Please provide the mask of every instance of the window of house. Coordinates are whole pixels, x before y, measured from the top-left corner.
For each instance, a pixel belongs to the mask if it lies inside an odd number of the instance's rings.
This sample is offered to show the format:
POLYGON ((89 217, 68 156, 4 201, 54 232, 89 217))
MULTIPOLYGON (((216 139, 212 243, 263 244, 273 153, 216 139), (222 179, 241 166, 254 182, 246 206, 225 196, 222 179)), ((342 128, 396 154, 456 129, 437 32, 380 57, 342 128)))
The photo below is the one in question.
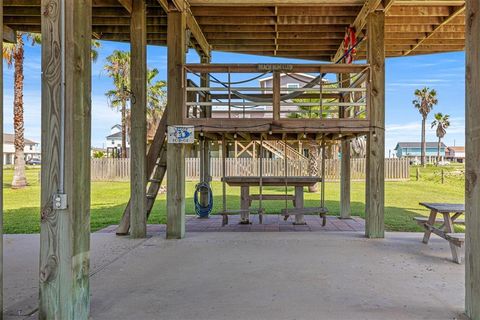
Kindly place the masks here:
POLYGON ((112 141, 112 145, 115 145, 115 141, 113 139, 112 141))
POLYGON ((286 87, 289 89, 295 89, 300 87, 298 83, 287 83, 286 87))
POLYGON ((31 145, 29 145, 29 149, 30 151, 33 150, 33 146, 31 145))

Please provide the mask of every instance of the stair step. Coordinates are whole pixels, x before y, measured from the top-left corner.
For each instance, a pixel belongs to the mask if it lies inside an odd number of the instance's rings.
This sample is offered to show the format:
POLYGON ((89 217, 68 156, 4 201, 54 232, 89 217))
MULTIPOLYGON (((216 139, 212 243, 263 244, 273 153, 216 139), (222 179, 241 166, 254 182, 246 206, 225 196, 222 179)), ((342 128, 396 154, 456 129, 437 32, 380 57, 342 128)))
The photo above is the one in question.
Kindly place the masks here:
POLYGON ((160 183, 163 181, 159 179, 149 179, 148 181, 152 183, 160 183))
POLYGON ((156 195, 148 194, 146 196, 147 199, 155 199, 156 197, 156 195))

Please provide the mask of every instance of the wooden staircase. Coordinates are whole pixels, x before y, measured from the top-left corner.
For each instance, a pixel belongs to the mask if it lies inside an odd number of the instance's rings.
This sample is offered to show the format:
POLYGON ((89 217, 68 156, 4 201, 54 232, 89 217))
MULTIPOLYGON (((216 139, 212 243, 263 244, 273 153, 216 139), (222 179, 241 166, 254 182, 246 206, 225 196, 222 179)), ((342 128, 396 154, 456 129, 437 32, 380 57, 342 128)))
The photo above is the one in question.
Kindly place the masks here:
MULTIPOLYGON (((166 136, 167 126, 166 120, 167 120, 166 112, 165 111, 158 126, 153 140, 147 153, 147 178, 148 176, 146 196, 147 220, 150 214, 162 183, 163 179, 165 176, 167 168, 166 164, 167 150, 166 136)), ((129 233, 130 225, 130 199, 125 209, 120 223, 116 231, 116 235, 126 235, 129 233)))
MULTIPOLYGON (((263 147, 277 156, 282 159, 284 158, 285 150, 285 143, 284 141, 276 140, 264 140, 263 143, 263 147)), ((288 160, 308 160, 308 158, 303 155, 295 149, 290 146, 291 145, 286 144, 286 155, 288 160)), ((257 143, 260 144, 259 140, 257 143)))

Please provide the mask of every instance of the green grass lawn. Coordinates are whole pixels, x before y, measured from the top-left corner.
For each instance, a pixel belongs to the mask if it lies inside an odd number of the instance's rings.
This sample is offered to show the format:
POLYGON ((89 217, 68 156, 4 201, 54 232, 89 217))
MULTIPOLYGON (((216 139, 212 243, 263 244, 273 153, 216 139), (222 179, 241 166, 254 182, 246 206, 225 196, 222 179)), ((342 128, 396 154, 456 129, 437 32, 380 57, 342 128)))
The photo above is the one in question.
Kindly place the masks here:
MULTIPOLYGON (((420 179, 416 182, 416 168, 412 167, 410 181, 386 183, 385 206, 385 220, 387 231, 423 231, 412 220, 414 216, 423 215, 428 215, 428 210, 418 205, 420 201, 435 202, 447 202, 464 203, 464 167, 460 165, 452 165, 443 169, 445 173, 445 183, 441 184, 441 168, 429 167, 420 169, 420 179)), ((39 233, 39 207, 40 189, 39 168, 28 168, 27 173, 28 187, 21 190, 13 190, 10 185, 12 178, 13 170, 5 168, 4 177, 4 233, 39 233)), ((93 182, 92 186, 91 207, 91 223, 92 231, 96 231, 109 225, 118 223, 129 195, 129 183, 123 182, 93 182)), ((352 214, 364 217, 365 182, 352 182, 352 214)), ((339 183, 335 182, 326 183, 326 203, 331 215, 338 215, 339 209, 339 183)), ((166 223, 165 195, 160 195, 149 221, 151 223, 166 223)), ((227 195, 228 208, 232 209, 239 208, 239 188, 227 188, 227 195)), ((196 182, 188 182, 186 193, 186 210, 188 214, 194 214, 193 197, 194 189, 196 182)), ((213 212, 218 212, 221 208, 222 199, 221 192, 221 183, 214 181, 213 186, 215 208, 213 212)), ((281 201, 265 201, 264 205, 268 213, 278 213, 286 205, 281 201)), ((319 206, 320 198, 320 193, 305 193, 305 206, 319 206)), ((284 188, 264 188, 266 193, 284 193, 284 188)))

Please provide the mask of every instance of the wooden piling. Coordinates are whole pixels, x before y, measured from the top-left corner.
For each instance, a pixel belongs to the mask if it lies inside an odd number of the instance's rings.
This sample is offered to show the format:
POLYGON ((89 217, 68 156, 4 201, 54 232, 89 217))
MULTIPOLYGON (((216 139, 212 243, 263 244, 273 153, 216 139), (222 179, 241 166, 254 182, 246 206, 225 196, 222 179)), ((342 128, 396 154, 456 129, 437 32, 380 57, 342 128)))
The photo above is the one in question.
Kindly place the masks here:
MULTIPOLYGON (((167 33, 168 57, 168 114, 167 123, 169 126, 182 124, 185 113, 184 66, 185 62, 186 42, 186 18, 183 12, 171 10, 168 14, 168 29, 167 33)), ((179 239, 184 237, 185 231, 185 147, 181 144, 169 144, 167 147, 167 239, 179 239)))
POLYGON ((467 22, 466 27, 466 107, 465 117, 466 121, 466 164, 465 215, 466 221, 465 262, 465 305, 466 315, 471 319, 480 320, 480 205, 480 168, 478 164, 480 161, 480 120, 479 116, 480 110, 480 20, 478 17, 480 14, 480 0, 467 0, 465 16, 467 22))
POLYGON ((85 320, 89 319, 90 301, 89 270, 90 248, 90 195, 91 101, 91 65, 92 5, 91 0, 42 0, 41 28, 42 32, 42 124, 41 215, 39 289, 39 319, 85 320), (62 2, 65 6, 62 10, 62 2))
POLYGON ((146 6, 144 0, 132 0, 131 25, 130 24, 131 42, 131 90, 132 94, 131 101, 131 132, 130 155, 131 160, 130 165, 130 200, 131 234, 131 238, 146 238, 146 233, 147 215, 146 204, 147 167, 146 154, 146 115, 147 93, 147 71, 146 32, 147 28, 146 23, 146 6))
POLYGON ((366 203, 366 236, 369 238, 384 238, 384 187, 385 131, 385 66, 384 23, 385 15, 383 11, 374 11, 367 18, 368 45, 367 52, 368 61, 371 67, 371 81, 368 91, 370 123, 370 129, 367 138, 366 203))

